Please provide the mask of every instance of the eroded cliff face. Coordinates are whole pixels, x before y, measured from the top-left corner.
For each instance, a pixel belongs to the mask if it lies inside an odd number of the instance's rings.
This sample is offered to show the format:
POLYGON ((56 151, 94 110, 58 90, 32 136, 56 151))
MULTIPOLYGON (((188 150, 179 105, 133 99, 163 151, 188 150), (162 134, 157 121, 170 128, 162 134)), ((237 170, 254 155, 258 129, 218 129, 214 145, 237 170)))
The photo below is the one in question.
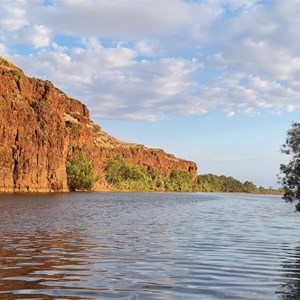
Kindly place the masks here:
POLYGON ((119 154, 130 161, 144 166, 149 169, 155 168, 163 173, 169 173, 175 169, 188 171, 195 177, 197 173, 197 167, 195 163, 177 158, 159 149, 152 149, 139 145, 122 142, 110 136, 101 130, 101 128, 90 120, 88 108, 79 101, 70 97, 55 87, 51 82, 25 76, 23 71, 7 60, 0 57, 0 191, 21 191, 34 192, 67 191, 66 160, 74 155, 84 152, 89 159, 93 167, 95 175, 99 178, 95 185, 94 190, 104 190, 108 188, 104 177, 103 169, 107 160, 111 154, 119 154))

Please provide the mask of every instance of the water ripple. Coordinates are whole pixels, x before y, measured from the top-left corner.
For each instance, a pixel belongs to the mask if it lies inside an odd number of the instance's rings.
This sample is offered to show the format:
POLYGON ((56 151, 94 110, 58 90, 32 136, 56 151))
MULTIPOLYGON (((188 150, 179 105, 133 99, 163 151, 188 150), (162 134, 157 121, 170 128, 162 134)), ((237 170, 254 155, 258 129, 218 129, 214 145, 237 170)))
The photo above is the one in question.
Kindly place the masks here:
POLYGON ((293 212, 293 207, 286 204, 278 197, 272 197, 218 194, 154 194, 81 193, 64 195, 4 195, 0 197, 0 299, 184 299, 280 299, 285 300, 300 299, 300 245, 297 240, 300 217, 293 212))

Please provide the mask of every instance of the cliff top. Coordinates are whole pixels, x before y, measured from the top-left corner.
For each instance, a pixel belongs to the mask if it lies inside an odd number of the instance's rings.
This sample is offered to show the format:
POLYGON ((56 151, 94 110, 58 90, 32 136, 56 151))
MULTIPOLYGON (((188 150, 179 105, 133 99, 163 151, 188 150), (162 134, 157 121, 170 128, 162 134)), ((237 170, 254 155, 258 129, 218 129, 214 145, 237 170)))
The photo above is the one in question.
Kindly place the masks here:
POLYGON ((10 70, 17 70, 21 72, 22 74, 23 72, 23 71, 13 63, 9 60, 1 56, 0 57, 0 66, 10 70))

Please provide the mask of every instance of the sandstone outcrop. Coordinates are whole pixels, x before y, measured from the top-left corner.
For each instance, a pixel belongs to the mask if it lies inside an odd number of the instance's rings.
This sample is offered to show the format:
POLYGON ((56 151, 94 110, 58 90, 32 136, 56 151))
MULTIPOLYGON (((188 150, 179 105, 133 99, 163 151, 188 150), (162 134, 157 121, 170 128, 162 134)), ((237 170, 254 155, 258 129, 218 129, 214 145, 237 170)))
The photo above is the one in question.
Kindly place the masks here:
POLYGON ((89 117, 89 112, 86 106, 79 101, 68 96, 53 85, 51 82, 25 76, 23 71, 7 60, 0 57, 0 191, 40 192, 67 191, 66 160, 76 154, 85 152, 90 161, 98 180, 95 185, 95 190, 104 190, 108 188, 104 177, 103 169, 107 160, 111 154, 119 154, 133 163, 140 164, 149 169, 155 168, 163 173, 170 173, 173 169, 186 170, 196 177, 197 167, 195 163, 177 158, 159 149, 153 149, 120 141, 103 132, 100 127, 92 122, 89 117))

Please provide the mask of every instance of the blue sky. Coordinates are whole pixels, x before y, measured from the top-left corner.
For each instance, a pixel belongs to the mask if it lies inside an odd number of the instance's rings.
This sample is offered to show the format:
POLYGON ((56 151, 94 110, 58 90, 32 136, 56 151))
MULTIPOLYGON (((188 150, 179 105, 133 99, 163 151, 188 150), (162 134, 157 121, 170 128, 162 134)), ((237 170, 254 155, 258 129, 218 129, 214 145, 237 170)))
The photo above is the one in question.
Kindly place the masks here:
POLYGON ((217 0, 197 1, 171 0, 47 0, 1 0, 0 17, 0 53, 20 66, 27 75, 50 80, 58 87, 89 106, 92 119, 101 125, 105 131, 121 139, 160 148, 177 156, 196 161, 200 174, 207 173, 230 175, 242 181, 251 180, 257 185, 276 186, 279 164, 287 159, 280 154, 280 145, 284 142, 285 134, 293 121, 298 121, 300 102, 300 18, 300 1, 217 0))

